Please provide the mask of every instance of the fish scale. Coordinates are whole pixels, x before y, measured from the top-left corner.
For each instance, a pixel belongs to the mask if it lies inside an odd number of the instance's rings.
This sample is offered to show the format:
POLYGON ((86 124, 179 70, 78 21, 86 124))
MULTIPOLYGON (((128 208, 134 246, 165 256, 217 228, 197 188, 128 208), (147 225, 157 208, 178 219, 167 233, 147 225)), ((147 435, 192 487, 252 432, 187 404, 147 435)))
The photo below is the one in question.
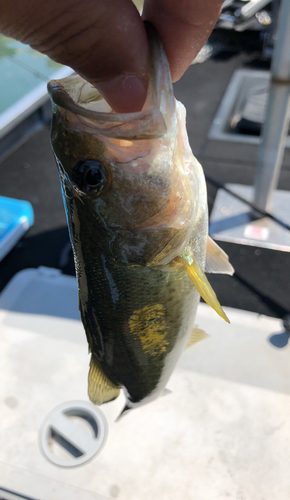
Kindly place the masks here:
MULTIPOLYGON (((176 344, 186 335, 187 325, 187 320, 193 311, 193 300, 194 290, 185 270, 174 263, 158 269, 131 267, 124 267, 105 259, 102 255, 94 253, 95 264, 94 269, 87 270, 80 262, 80 267, 89 278, 86 284, 82 283, 80 291, 80 303, 82 319, 85 326, 85 330, 90 332, 95 330, 94 317, 94 310, 98 310, 98 327, 102 333, 101 337, 96 335, 88 339, 91 350, 96 356, 100 363, 106 361, 104 370, 109 379, 119 386, 130 387, 130 394, 132 402, 137 402, 150 394, 160 379, 164 365, 164 360, 176 344), (141 341, 143 336, 150 341, 150 330, 157 334, 160 323, 154 324, 154 318, 146 323, 144 316, 157 309, 160 305, 164 312, 163 316, 164 326, 163 332, 166 343, 166 351, 161 349, 153 353, 145 349, 141 341), (82 289, 89 290, 89 296, 84 300, 82 296, 82 289), (120 295, 116 304, 115 289, 120 295), (113 283, 108 280, 108 271, 112 277, 113 283), (107 306, 102 309, 104 302, 107 306)), ((82 252, 83 262, 93 260, 90 256, 82 252)), ((75 248, 76 255, 80 255, 79 248, 75 248)), ((195 293, 197 306, 198 298, 195 293)))

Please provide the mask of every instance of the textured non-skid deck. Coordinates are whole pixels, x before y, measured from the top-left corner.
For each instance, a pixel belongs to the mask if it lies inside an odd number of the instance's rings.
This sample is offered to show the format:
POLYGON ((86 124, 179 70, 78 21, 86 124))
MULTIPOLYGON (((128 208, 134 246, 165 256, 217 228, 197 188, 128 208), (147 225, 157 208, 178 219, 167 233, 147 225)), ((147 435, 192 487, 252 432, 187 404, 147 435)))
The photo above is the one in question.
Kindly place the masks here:
POLYGON ((0 487, 37 500, 90 500, 102 498, 117 498, 121 500, 175 499, 202 500, 288 500, 290 496, 289 458, 290 438, 289 424, 290 410, 290 375, 288 335, 284 332, 280 320, 229 308, 225 308, 232 325, 227 325, 206 305, 200 304, 195 322, 211 336, 184 353, 167 386, 171 392, 148 405, 132 411, 116 424, 115 420, 124 403, 123 397, 101 407, 109 426, 108 439, 100 454, 86 464, 75 469, 59 468, 47 461, 39 447, 39 430, 47 414, 58 405, 71 400, 87 400, 87 376, 89 359, 85 337, 77 307, 77 287, 75 278, 61 275, 57 270, 42 269, 19 272, 0 297, 0 404, 1 420, 0 443, 0 487))

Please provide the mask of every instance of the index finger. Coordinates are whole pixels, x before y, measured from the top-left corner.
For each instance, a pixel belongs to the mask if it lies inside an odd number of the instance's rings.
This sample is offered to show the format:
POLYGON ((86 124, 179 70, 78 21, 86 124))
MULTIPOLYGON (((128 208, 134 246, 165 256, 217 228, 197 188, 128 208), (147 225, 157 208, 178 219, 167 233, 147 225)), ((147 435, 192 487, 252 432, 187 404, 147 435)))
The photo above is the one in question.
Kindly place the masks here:
POLYGON ((180 78, 191 63, 208 38, 219 16, 223 1, 219 0, 145 0, 142 18, 152 23, 158 31, 168 58, 171 71, 172 80, 175 81, 180 78))

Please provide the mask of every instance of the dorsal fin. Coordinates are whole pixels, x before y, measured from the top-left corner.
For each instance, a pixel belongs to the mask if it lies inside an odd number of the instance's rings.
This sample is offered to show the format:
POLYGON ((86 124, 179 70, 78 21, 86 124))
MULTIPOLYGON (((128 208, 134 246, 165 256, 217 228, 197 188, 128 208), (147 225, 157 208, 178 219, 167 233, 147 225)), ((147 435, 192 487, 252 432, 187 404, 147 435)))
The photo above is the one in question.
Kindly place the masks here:
POLYGON ((210 335, 205 332, 204 330, 200 329, 195 325, 192 331, 185 349, 186 350, 195 344, 209 337, 210 335))
POLYGON ((234 269, 229 261, 229 257, 209 235, 207 241, 206 255, 205 272, 212 273, 217 273, 224 274, 233 275, 234 269))
POLYGON ((115 385, 105 374, 102 370, 95 356, 92 354, 90 362, 90 369, 88 379, 88 394, 90 399, 94 404, 99 405, 113 400, 117 398, 120 392, 120 388, 115 385))

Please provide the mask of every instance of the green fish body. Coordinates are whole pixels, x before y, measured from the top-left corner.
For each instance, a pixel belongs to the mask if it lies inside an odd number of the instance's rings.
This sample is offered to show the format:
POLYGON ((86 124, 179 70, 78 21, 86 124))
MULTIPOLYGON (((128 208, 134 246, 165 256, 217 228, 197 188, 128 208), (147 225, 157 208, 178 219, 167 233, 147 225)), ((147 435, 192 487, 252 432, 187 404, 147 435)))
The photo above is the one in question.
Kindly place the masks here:
MULTIPOLYGON (((163 390, 180 356, 190 341, 200 294, 213 293, 204 275, 208 238, 206 187, 202 168, 191 152, 185 128, 185 108, 174 99, 167 58, 153 29, 148 35, 151 56, 150 83, 147 100, 141 113, 115 114, 94 87, 78 76, 48 83, 53 105, 53 118, 51 140, 59 171, 78 281, 80 312, 92 356, 89 377, 89 396, 94 403, 101 404, 116 398, 123 387, 127 401, 126 408, 132 408, 146 403, 158 397, 163 390)), ((230 272, 227 258, 215 244, 209 245, 215 250, 214 263, 224 260, 216 271, 230 272)), ((209 303, 217 298, 208 298, 209 303)))

